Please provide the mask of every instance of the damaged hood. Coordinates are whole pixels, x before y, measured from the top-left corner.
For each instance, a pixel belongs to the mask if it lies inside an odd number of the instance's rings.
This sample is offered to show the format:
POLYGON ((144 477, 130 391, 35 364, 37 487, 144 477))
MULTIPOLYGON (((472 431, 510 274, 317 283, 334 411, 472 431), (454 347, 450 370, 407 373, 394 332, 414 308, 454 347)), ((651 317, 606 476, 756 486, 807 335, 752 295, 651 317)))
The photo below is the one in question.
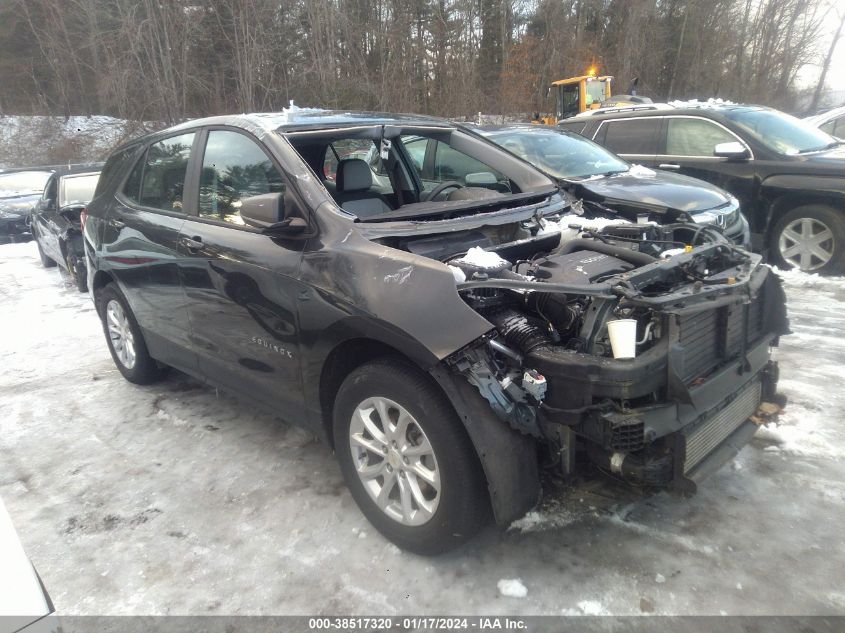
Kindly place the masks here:
POLYGON ((719 207, 729 203, 728 195, 724 191, 709 183, 693 178, 661 171, 638 168, 624 173, 582 180, 566 180, 561 183, 566 189, 577 197, 599 203, 612 208, 627 216, 632 220, 636 220, 636 214, 645 212, 656 213, 686 212, 691 214, 719 207))

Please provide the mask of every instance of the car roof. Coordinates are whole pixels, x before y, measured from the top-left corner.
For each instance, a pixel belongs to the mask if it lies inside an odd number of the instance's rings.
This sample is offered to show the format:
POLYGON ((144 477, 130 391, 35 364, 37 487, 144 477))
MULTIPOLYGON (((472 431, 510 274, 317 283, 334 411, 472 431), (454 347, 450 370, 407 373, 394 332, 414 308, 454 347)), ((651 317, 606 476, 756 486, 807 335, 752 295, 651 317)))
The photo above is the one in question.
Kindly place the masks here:
POLYGON ((472 129, 485 136, 492 135, 498 132, 513 131, 522 131, 526 132, 541 131, 548 131, 556 133, 567 132, 560 128, 546 125, 525 123, 515 123, 511 124, 489 124, 478 126, 472 126, 472 129))
MULTIPOLYGON (((724 113, 731 112, 761 110, 772 110, 760 105, 690 101, 692 102, 675 102, 667 104, 668 108, 651 109, 636 107, 631 107, 630 109, 620 108, 608 112, 594 114, 588 118, 577 117, 578 121, 605 120, 611 118, 633 118, 675 115, 684 115, 709 116, 713 118, 724 118, 724 113)), ((565 119, 560 123, 568 123, 577 119, 573 118, 565 119)))
POLYGON ((198 127, 217 126, 229 126, 238 127, 254 133, 259 137, 272 132, 298 132, 310 130, 328 130, 339 128, 363 127, 385 125, 393 125, 405 127, 456 129, 455 125, 444 119, 425 115, 388 113, 359 111, 345 111, 294 107, 276 112, 221 115, 188 120, 174 126, 136 138, 114 149, 115 152, 143 143, 147 143, 159 138, 164 138, 182 130, 191 130, 198 127))
POLYGON ((73 175, 78 175, 98 173, 102 170, 104 163, 87 163, 85 164, 72 164, 58 168, 52 171, 58 177, 73 175))
POLYGON ((304 129, 328 129, 342 127, 387 125, 455 127, 444 119, 424 115, 383 113, 379 112, 362 112, 318 109, 312 108, 296 108, 279 112, 226 115, 210 117, 188 121, 164 131, 172 131, 185 128, 214 125, 248 125, 258 127, 266 131, 278 131, 282 132, 304 129))
POLYGON ((83 172, 86 171, 100 171, 105 163, 99 162, 92 163, 69 163, 60 165, 22 167, 0 169, 0 175, 4 175, 17 173, 30 172, 59 173, 58 174, 83 172))

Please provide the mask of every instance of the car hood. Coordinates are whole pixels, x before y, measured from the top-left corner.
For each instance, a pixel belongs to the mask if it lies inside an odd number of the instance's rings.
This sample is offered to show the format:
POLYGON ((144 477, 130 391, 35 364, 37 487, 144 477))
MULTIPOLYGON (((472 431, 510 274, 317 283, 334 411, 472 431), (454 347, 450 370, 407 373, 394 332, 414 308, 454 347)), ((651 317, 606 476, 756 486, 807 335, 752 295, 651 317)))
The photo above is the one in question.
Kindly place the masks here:
POLYGON ((807 173, 818 173, 845 176, 845 143, 835 148, 829 150, 804 154, 795 155, 790 157, 803 166, 807 173))
POLYGON ((0 199, 0 210, 9 215, 17 215, 24 216, 29 214, 35 207, 41 196, 20 196, 22 197, 6 198, 0 199))
POLYGON ((693 213, 721 206, 729 202, 728 194, 719 188, 707 182, 681 175, 636 166, 625 173, 598 178, 579 180, 567 180, 561 184, 577 197, 601 203, 627 215, 645 212, 656 213, 684 212, 693 213))

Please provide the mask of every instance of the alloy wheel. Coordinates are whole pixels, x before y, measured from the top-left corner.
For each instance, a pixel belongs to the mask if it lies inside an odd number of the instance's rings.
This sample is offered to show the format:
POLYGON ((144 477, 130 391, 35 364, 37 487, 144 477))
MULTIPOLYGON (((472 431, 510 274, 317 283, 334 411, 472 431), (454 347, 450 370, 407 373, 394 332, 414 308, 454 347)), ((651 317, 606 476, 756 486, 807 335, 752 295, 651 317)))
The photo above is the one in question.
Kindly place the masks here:
POLYGON ((136 360, 135 342, 130 323, 122 306, 117 300, 111 299, 106 306, 106 313, 107 327, 112 346, 118 359, 125 368, 130 370, 134 367, 136 360))
POLYGON ((817 219, 804 217, 795 220, 786 225, 779 236, 778 245, 781 256, 787 263, 799 268, 804 271, 811 271, 819 269, 826 265, 833 257, 835 249, 834 236, 832 230, 823 222, 817 219))
POLYGON ((360 403, 354 410, 349 429, 349 444, 356 471, 366 491, 382 512, 402 525, 419 526, 429 521, 437 509, 440 500, 441 488, 440 472, 433 449, 425 433, 413 416, 399 404, 387 398, 371 397, 360 403))

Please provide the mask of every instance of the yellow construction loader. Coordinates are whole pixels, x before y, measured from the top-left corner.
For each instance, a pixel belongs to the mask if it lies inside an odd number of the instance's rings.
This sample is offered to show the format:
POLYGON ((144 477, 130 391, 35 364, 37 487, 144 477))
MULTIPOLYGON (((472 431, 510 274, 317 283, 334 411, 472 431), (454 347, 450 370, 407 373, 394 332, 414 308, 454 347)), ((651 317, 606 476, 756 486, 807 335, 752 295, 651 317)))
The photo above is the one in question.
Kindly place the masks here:
POLYGON ((598 76, 595 67, 591 67, 585 75, 558 80, 551 83, 547 90, 547 98, 554 91, 556 102, 554 114, 541 116, 536 112, 532 122, 553 125, 563 119, 591 110, 609 106, 619 107, 641 103, 650 103, 651 99, 636 96, 636 79, 632 83, 630 95, 619 95, 612 97, 611 85, 613 77, 608 75, 598 76))

